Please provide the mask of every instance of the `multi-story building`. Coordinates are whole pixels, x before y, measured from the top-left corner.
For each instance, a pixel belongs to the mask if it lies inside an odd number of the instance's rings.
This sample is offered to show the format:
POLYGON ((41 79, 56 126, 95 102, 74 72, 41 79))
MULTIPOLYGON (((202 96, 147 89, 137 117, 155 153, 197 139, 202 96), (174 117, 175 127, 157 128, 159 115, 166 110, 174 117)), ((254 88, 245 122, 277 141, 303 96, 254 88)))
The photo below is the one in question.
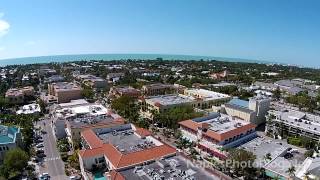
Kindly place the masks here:
POLYGON ((231 100, 227 103, 216 109, 216 110, 229 115, 238 117, 246 121, 259 125, 265 122, 265 116, 269 110, 271 99, 260 96, 255 96, 257 97, 250 98, 249 101, 242 100, 238 99, 233 99, 231 100))
POLYGON ((156 111, 157 112, 159 113, 164 112, 176 107, 181 106, 190 106, 193 108, 202 109, 206 109, 210 108, 214 105, 220 105, 225 102, 226 102, 231 99, 231 97, 227 95, 215 92, 202 89, 187 89, 189 90, 184 90, 184 95, 182 94, 174 94, 155 96, 145 98, 141 99, 141 109, 143 113, 146 117, 151 118, 152 112, 156 111))
POLYGON ((158 83, 154 84, 144 85, 142 88, 142 94, 146 96, 152 96, 163 95, 176 93, 178 89, 177 88, 177 87, 171 84, 167 84, 158 83))
POLYGON ((0 161, 3 161, 6 152, 14 148, 23 146, 22 145, 22 138, 20 130, 21 129, 16 127, 12 127, 1 125, 0 126, 0 161))
POLYGON ((223 150, 230 148, 236 147, 256 137, 255 125, 249 122, 230 116, 223 114, 215 113, 208 116, 204 117, 187 120, 179 122, 181 133, 182 131, 183 138, 187 139, 188 141, 196 143, 199 150, 208 154, 216 157, 222 159, 226 159, 227 153, 223 150))
POLYGON ((316 141, 319 141, 320 137, 320 116, 314 115, 312 114, 299 111, 291 110, 278 111, 276 110, 270 110, 267 116, 267 120, 265 132, 278 138, 283 138, 283 135, 291 135, 304 136, 312 139, 316 141))
POLYGON ((72 101, 70 100, 81 99, 82 97, 81 93, 82 89, 78 84, 67 82, 56 82, 58 83, 53 83, 48 85, 48 91, 49 95, 53 96, 56 98, 58 103, 64 103, 72 101))
MULTIPOLYGON (((108 169, 112 173, 104 175, 112 179, 126 179, 128 173, 136 172, 137 168, 143 172, 145 169, 140 166, 156 165, 156 162, 170 162, 170 159, 176 155, 176 149, 164 143, 153 137, 149 131, 141 128, 138 128, 131 124, 125 124, 117 127, 103 128, 93 130, 89 129, 81 132, 81 141, 84 148, 79 153, 79 161, 83 177, 86 179, 90 178, 87 172, 89 172, 97 168, 104 169, 108 169), (118 177, 114 176, 118 174, 118 177)), ((134 173, 128 179, 139 179, 135 173, 134 173)), ((148 173, 140 176, 149 177, 148 173)), ((193 175, 195 176, 198 172, 194 171, 193 175)), ((177 159, 175 162, 179 162, 177 159)))
POLYGON ((185 95, 195 98, 197 101, 196 108, 205 109, 210 108, 214 105, 217 106, 229 101, 231 98, 231 96, 224 94, 204 89, 198 89, 194 88, 192 89, 185 89, 184 92, 185 95))
POLYGON ((19 88, 12 88, 7 91, 5 95, 5 97, 9 103, 16 104, 20 104, 24 102, 26 96, 33 96, 34 94, 34 88, 31 86, 25 86, 27 87, 19 88))
POLYGON ((85 129, 91 129, 116 126, 124 123, 124 120, 118 115, 114 113, 100 104, 90 103, 82 99, 78 100, 73 100, 69 103, 62 103, 57 105, 53 108, 51 113, 52 115, 52 120, 54 124, 55 135, 59 139, 63 138, 68 137, 70 141, 74 142, 80 140, 80 132, 85 129))
POLYGON ((147 118, 152 118, 153 113, 155 112, 162 113, 167 111, 173 108, 181 106, 190 106, 194 107, 196 104, 196 100, 192 97, 187 96, 179 94, 170 94, 172 95, 167 95, 159 96, 149 97, 145 99, 143 97, 140 101, 141 105, 141 113, 147 118))
POLYGON ((106 80, 102 78, 96 76, 90 75, 80 75, 76 76, 77 77, 75 78, 79 80, 88 86, 92 88, 106 88, 108 84, 106 80))
POLYGON ((112 98, 117 98, 123 96, 127 96, 131 97, 138 98, 141 94, 140 90, 134 88, 129 86, 125 86, 127 87, 112 87, 109 92, 109 97, 112 98))

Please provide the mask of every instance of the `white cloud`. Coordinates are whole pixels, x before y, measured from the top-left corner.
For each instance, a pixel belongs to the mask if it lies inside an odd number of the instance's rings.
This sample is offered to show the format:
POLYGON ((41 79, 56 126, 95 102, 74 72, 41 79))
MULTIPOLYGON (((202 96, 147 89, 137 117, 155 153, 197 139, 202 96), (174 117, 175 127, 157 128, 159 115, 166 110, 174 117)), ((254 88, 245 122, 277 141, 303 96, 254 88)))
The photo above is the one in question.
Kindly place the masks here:
POLYGON ((4 15, 5 14, 0 12, 0 37, 1 37, 8 33, 10 26, 10 24, 6 21, 1 18, 4 16, 4 15))

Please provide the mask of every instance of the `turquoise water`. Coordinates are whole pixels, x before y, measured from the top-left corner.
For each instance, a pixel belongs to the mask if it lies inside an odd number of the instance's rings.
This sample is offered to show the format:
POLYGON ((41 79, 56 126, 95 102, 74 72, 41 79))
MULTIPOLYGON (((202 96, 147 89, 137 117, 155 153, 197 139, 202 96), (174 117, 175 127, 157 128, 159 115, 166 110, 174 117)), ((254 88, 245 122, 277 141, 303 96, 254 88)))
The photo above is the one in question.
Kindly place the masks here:
POLYGON ((101 172, 98 173, 97 172, 94 176, 94 180, 107 180, 106 177, 105 178, 101 172))
POLYGON ((165 60, 202 60, 200 59, 207 60, 217 60, 221 61, 242 62, 251 62, 264 63, 261 61, 249 60, 245 59, 235 58, 228 58, 208 56, 181 55, 154 54, 79 54, 77 55, 65 55, 47 56, 29 57, 9 59, 4 59, 0 60, 0 66, 19 64, 32 64, 37 63, 60 62, 77 61, 86 60, 103 60, 107 61, 114 60, 140 59, 149 60, 153 60, 157 58, 162 58, 165 60))

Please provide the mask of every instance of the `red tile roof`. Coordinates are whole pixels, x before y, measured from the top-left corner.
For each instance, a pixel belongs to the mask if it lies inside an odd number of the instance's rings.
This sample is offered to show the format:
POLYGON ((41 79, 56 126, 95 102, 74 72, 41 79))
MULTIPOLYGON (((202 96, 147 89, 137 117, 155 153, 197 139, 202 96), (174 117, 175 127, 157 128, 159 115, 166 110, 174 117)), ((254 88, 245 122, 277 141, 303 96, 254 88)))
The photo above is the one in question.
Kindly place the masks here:
POLYGON ((125 180, 125 178, 121 175, 122 174, 114 170, 113 169, 110 173, 111 178, 110 176, 111 180, 125 180))
POLYGON ((143 128, 136 128, 136 131, 135 132, 141 136, 144 137, 152 135, 151 134, 151 132, 150 131, 143 128))
POLYGON ((87 142, 91 149, 102 147, 103 143, 91 129, 88 129, 81 132, 82 136, 87 142))
MULTIPOLYGON (((96 148, 94 148, 80 151, 79 154, 82 158, 88 158, 93 157, 99 155, 105 155, 116 169, 117 169, 133 165, 142 163, 147 161, 159 159, 163 157, 174 155, 176 152, 175 148, 169 146, 165 144, 147 149, 126 154, 123 154, 119 151, 111 144, 101 144, 102 141, 98 138, 92 130, 85 130, 83 133, 85 139, 87 140, 88 144, 92 144, 92 146, 96 148), (100 141, 97 140, 99 139, 100 141)), ((147 131, 146 129, 144 132, 147 131)))
MULTIPOLYGON (((203 134, 218 141, 222 141, 226 139, 231 138, 234 136, 238 135, 256 127, 254 124, 248 123, 250 124, 244 125, 242 126, 223 133, 219 133, 209 130, 203 134)), ((201 126, 202 123, 198 123, 191 120, 185 120, 187 121, 183 121, 179 122, 179 125, 186 127, 195 131, 197 131, 198 127, 202 127, 201 126)))

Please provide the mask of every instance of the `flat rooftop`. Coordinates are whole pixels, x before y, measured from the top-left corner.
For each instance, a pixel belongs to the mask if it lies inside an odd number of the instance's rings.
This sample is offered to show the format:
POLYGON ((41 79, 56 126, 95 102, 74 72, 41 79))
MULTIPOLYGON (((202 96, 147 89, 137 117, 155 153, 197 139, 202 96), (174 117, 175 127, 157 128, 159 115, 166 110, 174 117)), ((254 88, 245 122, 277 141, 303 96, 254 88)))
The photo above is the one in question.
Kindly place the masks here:
POLYGON ((153 104, 159 104, 165 106, 170 105, 174 105, 190 103, 194 101, 195 99, 191 97, 182 95, 178 94, 180 95, 165 95, 150 97, 144 100, 147 102, 149 102, 153 104))
POLYGON ((239 148, 251 152, 255 155, 256 155, 256 159, 255 163, 257 163, 258 167, 262 167, 267 163, 264 159, 266 154, 270 153, 272 159, 276 158, 278 155, 282 153, 290 147, 289 145, 281 143, 282 142, 271 139, 267 139, 263 137, 258 137, 240 146, 239 148))
POLYGON ((238 147, 253 153, 256 157, 255 165, 258 167, 263 167, 267 169, 277 173, 285 176, 289 176, 286 171, 293 165, 298 169, 301 165, 305 158, 304 155, 304 150, 300 148, 290 145, 283 141, 264 137, 258 137, 238 147), (271 156, 271 160, 266 160, 265 157, 269 152, 271 156))
POLYGON ((116 146, 117 150, 124 154, 127 154, 147 149, 160 145, 162 145, 162 143, 158 142, 154 143, 154 139, 150 139, 150 136, 148 139, 144 138, 142 138, 135 133, 134 134, 134 130, 130 127, 129 127, 122 130, 115 131, 111 131, 106 133, 99 134, 98 136, 105 144, 107 143, 112 144, 115 148, 116 146))
POLYGON ((41 109, 39 104, 37 104, 33 103, 35 104, 30 104, 22 106, 22 108, 20 110, 16 111, 16 114, 30 114, 38 112, 41 112, 41 109))
POLYGON ((238 118, 229 116, 230 115, 223 114, 219 114, 219 116, 216 115, 208 116, 207 119, 202 120, 201 123, 206 123, 210 125, 210 126, 209 130, 213 131, 219 134, 223 134, 223 133, 237 129, 240 127, 251 124, 250 123, 250 122, 242 120, 238 118))
POLYGON ((56 91, 60 91, 71 90, 81 90, 81 87, 78 85, 74 83, 68 82, 55 82, 57 83, 52 83, 56 91))
POLYGON ((154 89, 169 88, 175 88, 175 86, 171 84, 166 84, 158 83, 154 83, 156 84, 152 84, 144 85, 143 88, 154 89))
POLYGON ((139 168, 134 168, 125 170, 119 172, 125 179, 136 180, 148 180, 158 178, 160 179, 161 177, 167 180, 218 180, 218 178, 199 168, 195 166, 188 160, 181 156, 176 156, 164 159, 163 159, 139 168))
POLYGON ((55 113, 59 116, 60 113, 63 116, 68 116, 83 115, 87 115, 96 116, 108 114, 109 110, 101 104, 92 103, 88 103, 88 102, 82 99, 78 100, 72 101, 69 103, 65 103, 59 104, 57 108, 56 109, 55 113))
POLYGON ((230 96, 228 95, 216 92, 207 90, 205 89, 199 89, 193 88, 195 89, 189 89, 184 91, 189 95, 192 95, 198 98, 201 98, 205 100, 216 100, 220 99, 229 98, 230 96))
POLYGON ((270 111, 270 113, 276 115, 277 118, 273 120, 284 122, 282 123, 284 123, 297 128, 306 130, 313 133, 320 134, 320 129, 319 116, 311 115, 307 115, 306 113, 298 111, 284 111, 286 112, 278 111, 270 111))

